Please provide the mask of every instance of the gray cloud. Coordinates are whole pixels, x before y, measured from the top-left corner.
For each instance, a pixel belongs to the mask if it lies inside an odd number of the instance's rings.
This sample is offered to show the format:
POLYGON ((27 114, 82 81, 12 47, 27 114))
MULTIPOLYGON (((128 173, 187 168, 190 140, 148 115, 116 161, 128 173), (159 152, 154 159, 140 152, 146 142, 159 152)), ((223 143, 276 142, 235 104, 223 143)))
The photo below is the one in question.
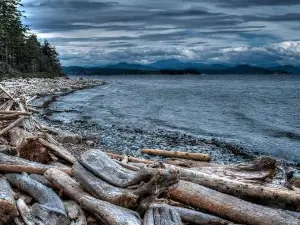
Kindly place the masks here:
MULTIPOLYGON (((279 57, 269 57, 270 50, 266 51, 266 46, 286 41, 299 40, 300 30, 294 28, 298 26, 300 15, 297 9, 299 1, 288 0, 284 1, 268 0, 230 0, 226 1, 220 0, 203 1, 189 0, 168 0, 162 1, 152 0, 116 0, 112 1, 96 0, 23 0, 28 19, 26 21, 40 38, 46 38, 57 46, 64 64, 96 62, 123 61, 141 62, 154 61, 159 58, 178 57, 184 60, 203 60, 205 55, 208 60, 230 60, 234 62, 248 60, 254 62, 249 54, 228 51, 225 55, 221 54, 225 46, 229 49, 235 49, 239 47, 250 48, 246 51, 261 60, 275 60, 279 62, 285 62, 284 56, 292 62, 296 62, 287 54, 283 54, 279 57), (212 54, 204 54, 202 50, 208 47, 212 54), (264 51, 254 51, 255 47, 264 49, 264 51)), ((284 52, 288 49, 280 49, 284 52)))

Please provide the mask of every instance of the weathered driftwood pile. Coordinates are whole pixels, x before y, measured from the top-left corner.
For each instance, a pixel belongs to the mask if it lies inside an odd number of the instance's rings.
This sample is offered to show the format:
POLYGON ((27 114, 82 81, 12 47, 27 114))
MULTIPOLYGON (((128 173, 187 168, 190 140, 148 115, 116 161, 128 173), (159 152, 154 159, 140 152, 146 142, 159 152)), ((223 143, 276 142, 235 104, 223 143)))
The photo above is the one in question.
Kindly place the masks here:
POLYGON ((0 224, 38 224, 61 225, 74 224, 139 225, 222 224, 281 225, 293 225, 300 224, 298 212, 300 204, 299 180, 288 173, 286 168, 280 166, 276 160, 268 157, 262 157, 250 163, 235 165, 221 165, 209 163, 210 157, 205 154, 196 154, 158 150, 144 149, 143 153, 173 157, 182 159, 160 162, 102 152, 96 149, 89 149, 76 159, 58 141, 63 132, 39 124, 31 114, 36 111, 30 104, 31 97, 24 97, 16 99, 1 86, 0 107, 0 140, 2 144, 0 156, 0 224))

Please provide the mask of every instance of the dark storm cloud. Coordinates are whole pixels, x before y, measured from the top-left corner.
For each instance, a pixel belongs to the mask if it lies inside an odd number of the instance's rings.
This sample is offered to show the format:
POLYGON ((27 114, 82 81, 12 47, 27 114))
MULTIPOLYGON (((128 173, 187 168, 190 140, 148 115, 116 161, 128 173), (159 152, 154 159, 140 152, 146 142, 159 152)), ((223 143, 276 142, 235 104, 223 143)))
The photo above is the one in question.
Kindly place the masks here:
POLYGON ((221 0, 213 0, 210 2, 217 2, 219 6, 228 7, 242 7, 261 6, 286 6, 299 5, 300 3, 298 0, 225 0, 227 1, 221 0))
POLYGON ((57 46, 64 64, 73 64, 77 63, 92 64, 102 61, 107 63, 111 61, 146 62, 154 61, 158 59, 171 57, 186 60, 227 61, 249 60, 255 58, 284 62, 288 59, 294 62, 299 53, 299 45, 294 41, 299 41, 300 31, 296 28, 300 19, 300 2, 291 0, 282 1, 270 0, 209 0, 202 1, 194 0, 115 0, 111 1, 97 0, 22 0, 28 17, 26 22, 42 38, 46 38, 57 46), (265 46, 272 45, 277 43, 279 47, 275 51, 267 50, 265 46), (290 52, 276 57, 271 54, 278 52, 290 52), (293 41, 286 44, 282 45, 280 43, 286 41, 293 41), (212 54, 203 53, 204 49, 212 54), (261 48, 260 52, 255 48, 261 48))

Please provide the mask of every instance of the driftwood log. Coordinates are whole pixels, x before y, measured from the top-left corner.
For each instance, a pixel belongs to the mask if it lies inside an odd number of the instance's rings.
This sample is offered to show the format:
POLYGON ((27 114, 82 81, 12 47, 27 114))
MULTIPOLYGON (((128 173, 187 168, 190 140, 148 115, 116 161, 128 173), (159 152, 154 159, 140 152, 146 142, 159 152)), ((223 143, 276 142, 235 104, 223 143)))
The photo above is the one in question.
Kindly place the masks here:
POLYGON ((184 181, 180 181, 178 187, 173 189, 169 192, 172 199, 193 207, 203 209, 209 212, 219 216, 223 218, 227 218, 233 221, 244 224, 255 225, 299 225, 300 221, 296 218, 280 210, 274 209, 251 203, 229 195, 225 194, 219 192, 205 187, 200 185, 184 181))
POLYGON ((69 197, 80 205, 85 209, 90 212, 96 215, 98 219, 103 223, 100 224, 111 225, 140 225, 141 221, 139 215, 135 212, 112 204, 95 198, 83 190, 79 184, 69 176, 65 173, 59 170, 51 169, 45 172, 45 177, 51 181, 62 193, 69 197))
POLYGON ((86 168, 98 177, 112 185, 119 187, 125 188, 129 186, 136 185, 143 181, 151 179, 152 172, 145 171, 138 173, 134 171, 125 168, 121 166, 117 163, 108 157, 105 153, 101 151, 96 149, 92 149, 83 153, 80 157, 79 162, 86 168))
POLYGON ((20 174, 14 174, 6 174, 6 177, 11 184, 20 190, 28 194, 35 199, 39 203, 35 203, 31 208, 31 213, 33 220, 37 223, 42 222, 43 224, 60 225, 68 225, 70 222, 65 210, 63 203, 60 198, 52 189, 45 186, 37 181, 32 179, 26 173, 20 174))
POLYGON ((31 161, 17 157, 11 156, 4 154, 0 153, 0 171, 7 173, 21 173, 23 172, 37 174, 42 174, 47 170, 53 168, 57 168, 62 170, 69 174, 73 173, 70 169, 64 168, 60 168, 53 166, 43 164, 31 161))
POLYGON ((71 225, 87 225, 87 219, 85 214, 79 205, 75 202, 70 200, 71 201, 65 201, 64 204, 66 210, 69 218, 71 219, 71 225))
POLYGON ((208 214, 193 210, 185 208, 172 206, 167 206, 170 207, 178 212, 180 216, 182 221, 189 224, 198 225, 233 225, 235 224, 231 222, 220 218, 215 216, 210 215, 208 214))
POLYGON ((154 204, 149 207, 145 214, 143 225, 183 225, 179 213, 174 209, 170 207, 163 205, 154 204))
POLYGON ((78 182, 83 186, 86 191, 90 193, 95 197, 113 204, 122 206, 128 208, 136 208, 138 205, 139 195, 134 194, 132 190, 116 187, 107 183, 101 179, 97 177, 86 169, 78 162, 74 164, 73 171, 75 177, 78 182))
MULTIPOLYGON (((164 164, 169 164, 177 166, 192 168, 199 167, 209 167, 217 165, 212 163, 207 162, 190 160, 180 159, 168 159, 163 161, 164 164)), ((149 165, 157 162, 158 161, 141 158, 134 157, 132 156, 128 156, 128 161, 131 165, 132 163, 145 164, 149 164, 149 165)), ((113 159, 120 160, 122 160, 124 157, 125 156, 109 152, 106 152, 107 155, 113 159)))
MULTIPOLYGON (((135 208, 142 202, 141 206, 144 206, 139 210, 144 211, 143 207, 147 207, 153 201, 162 194, 168 192, 168 188, 179 181, 178 173, 177 170, 169 170, 148 168, 144 168, 139 171, 139 174, 145 173, 146 175, 151 174, 151 176, 143 181, 141 184, 130 190, 114 186, 97 177, 78 162, 73 166, 73 173, 76 178, 85 189, 86 191, 90 193, 94 196, 99 198, 105 201, 128 208, 135 208)), ((112 169, 109 173, 113 174, 116 172, 112 169)), ((118 167, 113 169, 118 170, 118 167)), ((109 161, 113 161, 110 158, 109 161)), ((117 164, 119 168, 121 166, 117 164)))
POLYGON ((171 151, 154 149, 143 149, 142 152, 146 154, 162 156, 177 158, 189 159, 193 160, 202 161, 209 161, 211 160, 211 156, 208 154, 196 153, 192 153, 175 151, 171 151))
POLYGON ((5 178, 0 175, 0 220, 0 224, 11 224, 12 221, 14 217, 15 217, 19 214, 18 213, 12 190, 9 184, 5 178))
MULTIPOLYGON (((245 182, 247 178, 246 178, 241 181, 232 177, 224 177, 216 175, 213 173, 208 173, 204 171, 192 169, 186 169, 177 167, 169 166, 171 168, 175 168, 179 170, 181 174, 181 179, 187 181, 199 184, 213 189, 221 192, 240 197, 250 199, 263 201, 268 202, 272 202, 283 203, 282 206, 287 205, 300 206, 300 193, 283 187, 278 188, 276 187, 272 187, 261 184, 252 184, 255 180, 249 178, 249 182, 245 182)), ((251 177, 250 173, 247 177, 251 177)))

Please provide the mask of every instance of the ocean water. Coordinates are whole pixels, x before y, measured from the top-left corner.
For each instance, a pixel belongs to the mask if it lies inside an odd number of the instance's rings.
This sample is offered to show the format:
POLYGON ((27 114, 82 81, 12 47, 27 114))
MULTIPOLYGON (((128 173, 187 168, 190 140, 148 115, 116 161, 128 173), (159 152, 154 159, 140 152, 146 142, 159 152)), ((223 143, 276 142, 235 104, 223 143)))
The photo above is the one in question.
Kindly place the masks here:
POLYGON ((84 121, 97 124, 101 126, 139 129, 145 132, 159 130, 174 131, 208 140, 231 144, 240 147, 243 151, 260 155, 270 155, 296 162, 300 162, 300 76, 280 75, 216 75, 186 76, 153 76, 119 76, 91 77, 106 80, 109 84, 87 90, 79 91, 67 96, 60 97, 57 102, 52 104, 51 108, 62 112, 51 115, 53 120, 68 123, 72 121, 84 121), (63 113, 63 109, 71 109, 63 113))

